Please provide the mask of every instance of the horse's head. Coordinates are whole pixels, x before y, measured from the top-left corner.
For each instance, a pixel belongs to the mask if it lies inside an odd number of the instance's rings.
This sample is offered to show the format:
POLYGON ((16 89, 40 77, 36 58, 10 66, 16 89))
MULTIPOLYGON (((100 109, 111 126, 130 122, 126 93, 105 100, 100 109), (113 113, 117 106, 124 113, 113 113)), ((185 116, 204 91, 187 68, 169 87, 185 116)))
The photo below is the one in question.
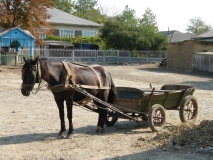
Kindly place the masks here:
POLYGON ((36 82, 37 84, 38 80, 38 69, 37 65, 39 57, 38 57, 33 60, 34 59, 30 59, 26 60, 24 56, 23 58, 25 62, 25 63, 22 68, 22 79, 23 81, 21 87, 21 91, 24 96, 29 96, 30 94, 30 90, 31 92, 33 88, 36 82))

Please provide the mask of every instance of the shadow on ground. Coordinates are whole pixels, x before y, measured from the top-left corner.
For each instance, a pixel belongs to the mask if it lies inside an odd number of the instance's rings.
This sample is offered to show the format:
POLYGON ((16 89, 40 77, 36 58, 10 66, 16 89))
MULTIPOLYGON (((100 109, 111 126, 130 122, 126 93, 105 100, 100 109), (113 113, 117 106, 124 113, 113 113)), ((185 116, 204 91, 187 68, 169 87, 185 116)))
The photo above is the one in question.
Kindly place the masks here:
MULTIPOLYGON (((151 128, 150 131, 142 130, 139 132, 140 131, 135 131, 135 129, 140 128, 145 128, 145 130, 148 126, 147 122, 143 121, 137 123, 130 121, 120 121, 122 122, 118 122, 113 126, 107 127, 106 125, 104 133, 95 133, 96 127, 97 126, 92 126, 88 125, 83 127, 78 128, 74 128, 74 135, 76 134, 95 135, 101 134, 105 135, 109 135, 113 133, 132 134, 138 134, 147 133, 151 133, 151 128)), ((34 133, 30 134, 25 134, 15 135, 0 137, 0 146, 3 145, 18 144, 34 142, 42 141, 47 140, 57 140, 58 133, 34 133)))

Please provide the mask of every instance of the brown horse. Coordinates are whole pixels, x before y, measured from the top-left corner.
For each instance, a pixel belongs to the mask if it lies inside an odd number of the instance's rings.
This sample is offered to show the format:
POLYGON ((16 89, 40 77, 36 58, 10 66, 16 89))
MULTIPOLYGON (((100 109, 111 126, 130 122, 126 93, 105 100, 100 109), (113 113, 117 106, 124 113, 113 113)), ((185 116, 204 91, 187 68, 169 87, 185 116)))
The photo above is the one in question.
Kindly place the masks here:
MULTIPOLYGON (((40 84, 42 79, 46 81, 48 85, 53 87, 61 86, 61 90, 51 90, 54 96, 57 105, 59 110, 59 114, 61 125, 59 136, 64 136, 66 130, 64 116, 64 101, 66 101, 67 111, 67 115, 69 122, 69 129, 67 133, 67 137, 73 134, 72 114, 72 110, 73 102, 77 102, 80 101, 86 97, 72 89, 65 89, 65 85, 68 83, 71 85, 77 85, 85 86, 87 92, 100 99, 109 103, 113 103, 117 96, 117 92, 114 84, 110 74, 103 66, 98 65, 90 66, 86 66, 73 63, 51 60, 44 58, 26 59, 24 58, 25 63, 22 69, 22 81, 21 91, 24 96, 29 96, 36 82, 40 84)), ((96 132, 100 132, 103 131, 105 121, 107 118, 107 110, 100 108, 98 108, 99 117, 98 118, 97 128, 96 132)), ((97 102, 93 102, 99 106, 102 106, 97 102)))

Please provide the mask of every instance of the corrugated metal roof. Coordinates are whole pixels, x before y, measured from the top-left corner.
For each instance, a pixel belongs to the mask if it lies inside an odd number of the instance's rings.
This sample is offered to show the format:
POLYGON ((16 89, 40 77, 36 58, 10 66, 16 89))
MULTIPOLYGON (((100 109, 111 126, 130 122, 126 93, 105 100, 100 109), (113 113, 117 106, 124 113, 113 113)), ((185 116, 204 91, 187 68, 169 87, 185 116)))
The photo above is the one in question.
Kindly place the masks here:
POLYGON ((51 8, 47 8, 47 13, 51 15, 51 18, 46 20, 48 21, 46 22, 49 22, 55 24, 62 24, 73 25, 82 26, 86 26, 101 27, 102 25, 85 19, 78 17, 62 11, 55 8, 49 9, 51 8))
POLYGON ((13 27, 15 28, 1 28, 0 31, 0 37, 12 31, 13 30, 18 29, 22 32, 23 32, 34 39, 36 38, 27 30, 22 30, 22 29, 18 27, 13 27))
POLYGON ((43 42, 47 45, 54 45, 59 46, 57 45, 66 46, 74 46, 72 43, 64 41, 57 41, 51 40, 47 40, 43 42))
POLYGON ((176 30, 171 30, 173 31, 161 31, 160 33, 168 37, 168 42, 171 43, 182 42, 186 40, 191 40, 193 36, 194 37, 197 35, 193 33, 183 33, 176 30))
POLYGON ((194 54, 207 55, 213 55, 213 52, 198 52, 200 53, 196 53, 194 54))
POLYGON ((191 40, 193 36, 194 37, 197 35, 193 33, 182 33, 178 31, 177 31, 175 32, 174 32, 170 40, 170 43, 181 42, 185 41, 186 40, 191 40))
POLYGON ((177 30, 170 30, 168 31, 160 31, 161 34, 165 36, 167 36, 172 34, 177 30))
POLYGON ((198 35, 195 37, 193 38, 196 39, 206 39, 213 38, 213 29, 211 30, 210 30, 202 34, 198 35))

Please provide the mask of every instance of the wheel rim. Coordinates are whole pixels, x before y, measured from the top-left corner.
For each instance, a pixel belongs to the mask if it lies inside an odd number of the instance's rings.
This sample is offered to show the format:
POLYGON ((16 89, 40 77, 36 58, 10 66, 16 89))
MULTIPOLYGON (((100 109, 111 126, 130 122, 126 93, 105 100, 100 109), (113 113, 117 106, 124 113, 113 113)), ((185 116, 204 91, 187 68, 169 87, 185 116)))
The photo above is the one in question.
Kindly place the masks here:
POLYGON ((158 110, 157 108, 153 116, 153 123, 155 127, 161 127, 164 123, 164 119, 165 115, 163 110, 159 108, 158 110))
POLYGON ((113 117, 112 117, 108 115, 107 114, 107 119, 109 122, 113 120, 113 117))
POLYGON ((187 102, 184 109, 184 115, 187 120, 192 120, 194 116, 194 113, 195 109, 196 109, 192 100, 190 100, 189 102, 188 100, 188 104, 187 102))

